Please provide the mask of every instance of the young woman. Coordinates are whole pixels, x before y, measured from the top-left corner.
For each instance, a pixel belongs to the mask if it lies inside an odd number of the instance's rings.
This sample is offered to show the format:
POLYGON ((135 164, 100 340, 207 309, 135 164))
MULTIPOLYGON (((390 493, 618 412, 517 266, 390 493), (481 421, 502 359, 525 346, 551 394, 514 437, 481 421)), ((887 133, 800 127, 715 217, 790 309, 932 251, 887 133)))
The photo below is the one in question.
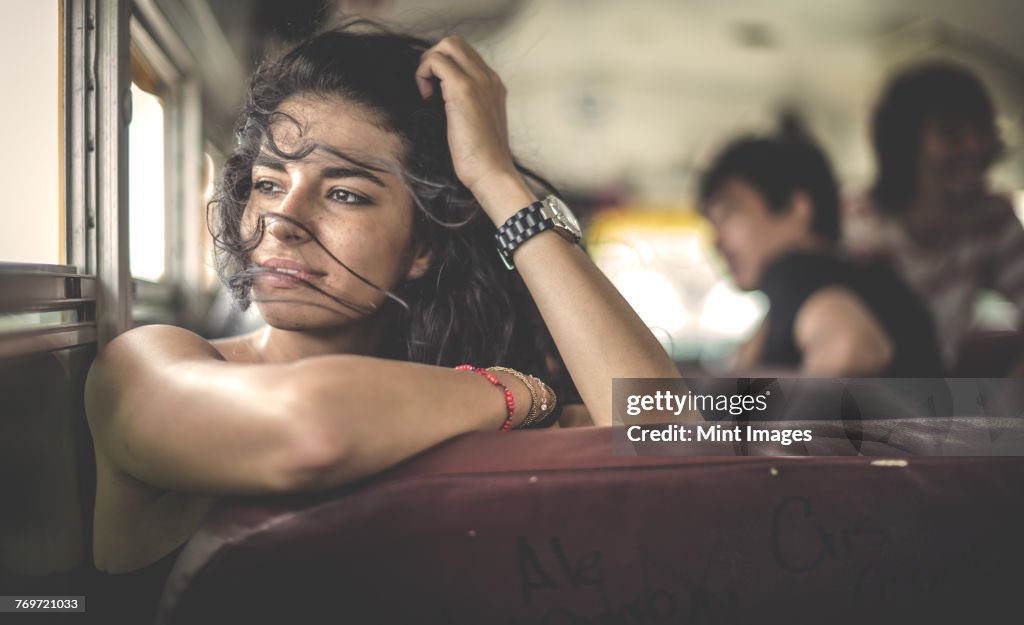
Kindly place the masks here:
MULTIPOLYGON (((568 404, 560 418, 611 424, 611 379, 617 377, 677 377, 677 370, 644 324, 575 242, 579 235, 571 215, 539 214, 538 198, 509 152, 502 81, 464 40, 451 36, 434 45, 404 36, 338 30, 316 36, 255 73, 238 127, 238 147, 225 166, 219 194, 211 206, 222 276, 243 305, 254 302, 268 327, 251 335, 210 342, 183 329, 161 326, 140 327, 112 341, 94 363, 87 385, 87 411, 98 458, 93 557, 101 580, 123 612, 128 596, 150 611, 174 556, 221 495, 282 493, 333 487, 379 471, 457 434, 550 421, 553 407, 568 404), (453 366, 509 366, 482 376, 453 366)), ((542 203, 545 211, 568 212, 553 196, 542 203)))

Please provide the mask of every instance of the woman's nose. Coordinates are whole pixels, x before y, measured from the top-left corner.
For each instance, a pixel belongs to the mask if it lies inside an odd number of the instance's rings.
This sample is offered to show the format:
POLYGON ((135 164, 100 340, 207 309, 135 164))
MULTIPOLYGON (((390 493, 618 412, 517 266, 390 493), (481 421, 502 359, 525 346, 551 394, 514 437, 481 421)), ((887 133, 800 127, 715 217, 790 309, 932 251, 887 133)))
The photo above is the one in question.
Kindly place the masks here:
POLYGON ((266 221, 266 231, 276 239, 283 243, 294 245, 299 245, 311 239, 311 237, 305 228, 301 227, 299 223, 293 222, 291 216, 278 213, 270 213, 263 216, 266 221))
POLYGON ((302 198, 293 188, 285 197, 275 211, 265 214, 266 224, 266 230, 275 238, 284 243, 295 245, 303 243, 312 238, 302 220, 302 198))

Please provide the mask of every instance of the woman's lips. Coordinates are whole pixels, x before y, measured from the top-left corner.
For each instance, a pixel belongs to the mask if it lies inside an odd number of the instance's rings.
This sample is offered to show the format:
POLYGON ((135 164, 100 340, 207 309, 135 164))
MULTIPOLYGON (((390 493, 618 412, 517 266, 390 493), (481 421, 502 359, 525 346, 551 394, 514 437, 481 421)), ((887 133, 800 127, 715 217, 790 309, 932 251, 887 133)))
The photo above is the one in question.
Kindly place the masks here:
POLYGON ((272 271, 260 274, 259 278, 264 282, 272 286, 280 288, 296 288, 306 282, 311 282, 325 275, 323 272, 316 271, 301 263, 285 259, 274 258, 263 262, 259 265, 272 271))
POLYGON ((264 273, 259 275, 257 279, 263 283, 276 288, 296 288, 304 284, 302 280, 296 277, 282 273, 264 273))

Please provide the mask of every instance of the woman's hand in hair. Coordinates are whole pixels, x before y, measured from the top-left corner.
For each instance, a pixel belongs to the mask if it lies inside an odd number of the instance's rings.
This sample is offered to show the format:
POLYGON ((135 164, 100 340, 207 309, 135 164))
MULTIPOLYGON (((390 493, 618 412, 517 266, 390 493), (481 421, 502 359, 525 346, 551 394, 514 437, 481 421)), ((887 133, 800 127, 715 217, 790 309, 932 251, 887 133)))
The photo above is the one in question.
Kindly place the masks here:
POLYGON ((506 90, 499 76, 484 61, 468 42, 456 35, 445 38, 424 53, 416 75, 417 84, 424 99, 436 96, 434 78, 439 82, 448 121, 448 139, 455 170, 461 182, 472 191, 488 214, 497 221, 505 218, 532 201, 527 187, 515 168, 509 144, 505 102, 506 90))

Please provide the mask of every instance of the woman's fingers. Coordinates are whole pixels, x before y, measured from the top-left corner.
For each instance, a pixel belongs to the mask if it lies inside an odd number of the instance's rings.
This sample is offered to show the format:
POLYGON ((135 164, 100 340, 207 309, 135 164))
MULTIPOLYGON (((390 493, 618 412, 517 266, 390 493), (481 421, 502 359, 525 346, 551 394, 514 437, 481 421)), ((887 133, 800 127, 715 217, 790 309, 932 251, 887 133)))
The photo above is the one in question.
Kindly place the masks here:
MULTIPOLYGON (((419 92, 425 99, 433 96, 439 82, 444 101, 448 130, 448 141, 456 173, 464 185, 475 193, 487 191, 480 186, 490 181, 505 178, 514 182, 515 169, 509 146, 505 106, 506 94, 504 86, 497 75, 465 40, 458 37, 448 37, 423 53, 415 78, 419 92)), ((486 200, 478 196, 485 211, 496 210, 494 198, 486 200)))
POLYGON ((442 92, 458 83, 467 83, 469 78, 460 66, 448 55, 435 47, 425 52, 416 73, 416 80, 419 91, 425 99, 431 97, 434 91, 433 78, 437 78, 441 82, 442 92))
POLYGON ((423 54, 421 64, 416 73, 417 83, 422 97, 429 98, 433 93, 433 85, 430 77, 435 77, 442 82, 443 89, 445 79, 469 79, 475 87, 499 88, 503 92, 504 86, 498 76, 467 41, 456 34, 443 39, 423 54))
POLYGON ((435 47, 449 55, 466 73, 480 84, 491 84, 500 83, 499 77, 488 64, 484 61, 475 48, 459 35, 452 35, 441 40, 435 47))

